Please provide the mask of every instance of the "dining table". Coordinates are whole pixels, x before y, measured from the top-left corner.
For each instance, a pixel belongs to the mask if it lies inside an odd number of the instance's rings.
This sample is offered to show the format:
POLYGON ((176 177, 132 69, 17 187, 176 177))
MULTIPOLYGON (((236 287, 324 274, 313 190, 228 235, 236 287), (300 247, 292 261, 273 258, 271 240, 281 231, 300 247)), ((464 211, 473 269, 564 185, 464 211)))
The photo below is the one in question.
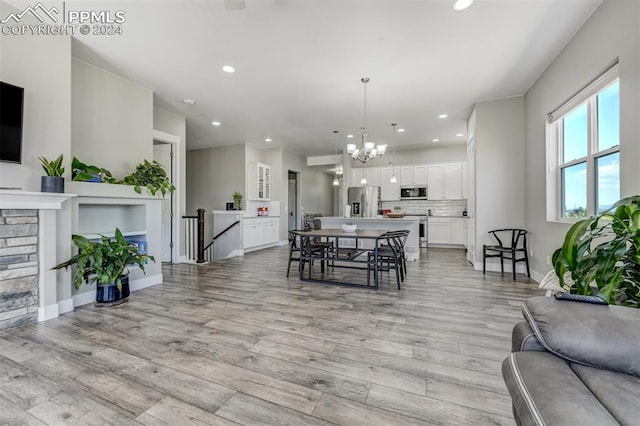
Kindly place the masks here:
POLYGON ((339 228, 337 229, 315 229, 297 232, 300 238, 300 266, 299 270, 300 280, 366 288, 378 290, 379 286, 378 251, 380 244, 388 230, 370 229, 357 229, 353 232, 346 232, 339 228), (357 283, 353 281, 338 281, 328 279, 324 267, 329 266, 334 267, 347 268, 363 270, 367 272, 367 285, 357 283), (321 278, 314 278, 312 263, 317 261, 321 263, 321 278), (316 241, 328 242, 333 244, 324 244, 324 250, 311 249, 317 245, 316 241), (369 272, 373 269, 374 282, 372 287, 369 281, 369 272), (308 275, 305 279, 305 265, 308 265, 308 275), (371 258, 368 253, 374 254, 371 258))

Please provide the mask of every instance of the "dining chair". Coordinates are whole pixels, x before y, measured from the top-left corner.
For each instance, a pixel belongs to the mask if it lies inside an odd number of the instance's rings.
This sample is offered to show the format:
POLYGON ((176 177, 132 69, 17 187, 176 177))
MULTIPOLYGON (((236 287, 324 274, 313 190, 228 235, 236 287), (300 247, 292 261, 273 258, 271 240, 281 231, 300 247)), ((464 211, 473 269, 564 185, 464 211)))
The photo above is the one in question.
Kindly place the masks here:
POLYGON ((528 254, 526 238, 527 231, 523 229, 513 228, 491 230, 489 232, 498 244, 490 245, 483 245, 483 274, 486 273, 486 259, 494 257, 500 258, 501 270, 502 275, 504 275, 504 260, 511 260, 512 268, 513 280, 516 281, 516 264, 519 262, 524 262, 526 267, 527 275, 530 278, 530 272, 528 258, 528 254))
POLYGON ((405 231, 389 231, 381 236, 379 240, 384 242, 378 248, 378 261, 375 260, 375 250, 369 251, 367 255, 367 283, 369 286, 370 280, 370 273, 373 267, 379 272, 384 271, 395 270, 397 289, 401 290, 401 284, 404 280, 406 271, 405 270, 406 265, 404 257, 404 250, 403 246, 406 241, 406 236, 405 231))
MULTIPOLYGON (((289 244, 290 248, 289 253, 286 277, 289 277, 291 264, 294 261, 299 262, 299 270, 301 267, 300 263, 301 247, 301 238, 299 234, 300 230, 290 230, 288 233, 289 244)), ((323 258, 327 257, 327 254, 330 247, 334 247, 332 243, 330 246, 325 242, 316 243, 313 239, 307 239, 305 248, 311 255, 319 255, 323 258)), ((324 260, 322 260, 322 269, 324 273, 324 260)), ((313 260, 309 261, 313 263, 313 260)))

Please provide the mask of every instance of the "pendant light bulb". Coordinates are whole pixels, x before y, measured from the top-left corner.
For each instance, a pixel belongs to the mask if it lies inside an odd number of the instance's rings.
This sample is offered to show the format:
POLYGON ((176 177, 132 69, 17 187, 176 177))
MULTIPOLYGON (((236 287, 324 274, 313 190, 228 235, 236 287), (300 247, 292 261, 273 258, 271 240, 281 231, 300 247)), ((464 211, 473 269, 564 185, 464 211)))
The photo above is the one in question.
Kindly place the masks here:
POLYGON ((391 176, 390 179, 390 183, 397 183, 397 179, 395 175, 395 174, 391 176))
POLYGON ((333 185, 335 186, 339 186, 339 181, 337 176, 336 176, 333 181, 333 185))
POLYGON ((367 180, 366 177, 362 177, 360 182, 362 185, 366 185, 367 184, 367 180))

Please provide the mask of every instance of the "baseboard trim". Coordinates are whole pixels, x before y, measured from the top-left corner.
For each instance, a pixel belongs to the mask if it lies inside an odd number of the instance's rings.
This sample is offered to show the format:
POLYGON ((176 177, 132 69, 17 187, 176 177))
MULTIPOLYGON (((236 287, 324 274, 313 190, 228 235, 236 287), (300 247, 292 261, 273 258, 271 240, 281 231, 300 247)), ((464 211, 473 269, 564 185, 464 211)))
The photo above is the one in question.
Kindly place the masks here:
MULTIPOLYGON (((130 291, 135 291, 139 290, 155 285, 159 284, 163 282, 163 274, 156 274, 158 275, 150 276, 146 277, 135 280, 131 280, 129 284, 130 291)), ((94 303, 96 299, 96 292, 94 288, 93 290, 77 294, 73 296, 73 306, 75 307, 82 306, 87 304, 94 303)))
POLYGON ((59 315, 69 312, 73 311, 74 305, 73 298, 69 298, 58 302, 58 311, 59 315))
POLYGON ((135 291, 139 290, 155 285, 159 284, 163 282, 163 274, 156 274, 158 275, 148 276, 142 278, 130 281, 129 286, 131 291, 135 291))
POLYGON ((244 256, 244 250, 240 249, 236 249, 231 252, 225 257, 222 259, 227 259, 240 256, 244 256))
POLYGON ((81 293, 77 294, 73 296, 73 304, 74 308, 77 307, 96 302, 96 290, 94 290, 81 293))
POLYGON ((59 316, 59 307, 57 303, 55 304, 48 305, 44 307, 38 307, 38 321, 40 322, 49 320, 55 318, 59 316))

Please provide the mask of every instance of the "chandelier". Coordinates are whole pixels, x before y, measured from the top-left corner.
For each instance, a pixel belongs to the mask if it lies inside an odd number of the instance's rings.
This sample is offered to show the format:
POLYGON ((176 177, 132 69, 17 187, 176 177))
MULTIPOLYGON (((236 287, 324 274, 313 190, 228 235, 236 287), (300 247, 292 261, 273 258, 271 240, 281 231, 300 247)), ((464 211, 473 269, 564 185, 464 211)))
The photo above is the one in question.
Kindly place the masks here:
POLYGON ((366 99, 366 85, 371 80, 367 77, 362 77, 361 81, 364 85, 364 123, 361 129, 361 144, 358 148, 355 144, 347 144, 347 151, 353 160, 357 160, 363 163, 385 154, 387 145, 376 145, 374 142, 368 141, 367 128, 366 99))

